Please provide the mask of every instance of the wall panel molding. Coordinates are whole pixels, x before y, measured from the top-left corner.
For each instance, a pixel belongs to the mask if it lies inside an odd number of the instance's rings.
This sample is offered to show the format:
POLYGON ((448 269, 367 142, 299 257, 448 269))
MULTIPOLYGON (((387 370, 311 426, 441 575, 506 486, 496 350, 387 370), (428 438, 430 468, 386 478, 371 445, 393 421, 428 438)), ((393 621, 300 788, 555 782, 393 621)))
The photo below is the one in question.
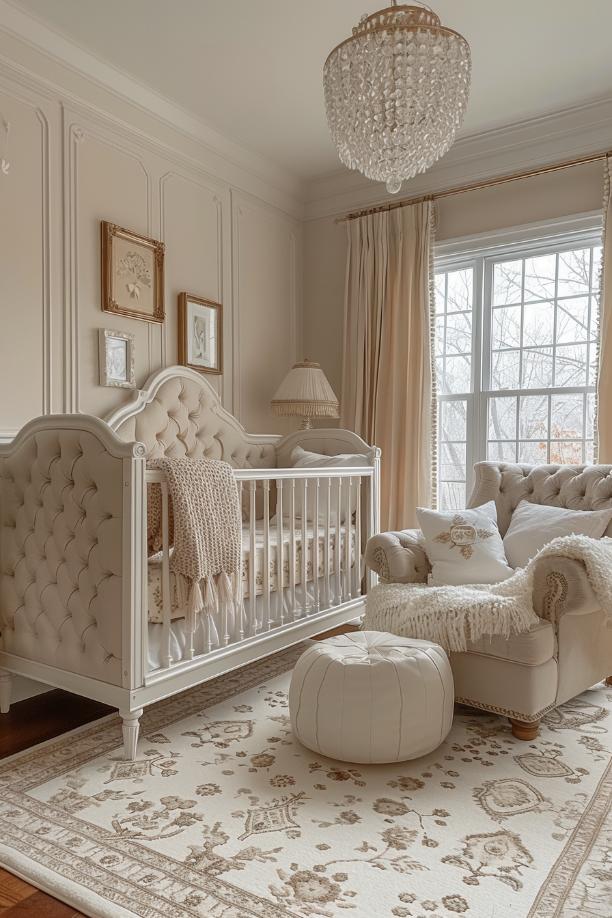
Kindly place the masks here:
MULTIPOLYGON (((41 247, 40 256, 41 280, 41 306, 42 346, 41 351, 37 356, 40 361, 41 371, 40 414, 49 414, 53 409, 53 384, 54 380, 52 347, 53 317, 53 303, 51 279, 52 241, 51 210, 51 159, 49 115, 41 107, 48 100, 39 98, 30 87, 0 73, 0 91, 32 112, 39 126, 40 132, 40 175, 42 198, 40 204, 41 247)), ((0 439, 6 439, 11 432, 0 430, 0 439)))

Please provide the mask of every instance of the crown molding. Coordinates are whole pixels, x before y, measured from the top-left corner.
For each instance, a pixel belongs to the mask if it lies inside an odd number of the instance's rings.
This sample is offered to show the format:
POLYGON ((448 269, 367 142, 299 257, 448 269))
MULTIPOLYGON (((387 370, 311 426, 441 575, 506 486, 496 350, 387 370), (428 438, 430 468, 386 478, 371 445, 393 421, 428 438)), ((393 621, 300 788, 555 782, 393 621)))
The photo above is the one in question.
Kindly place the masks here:
MULTIPOLYGON (((612 97, 592 101, 588 103, 459 139, 446 156, 427 172, 405 183, 401 193, 403 197, 431 193, 454 186, 486 179, 516 171, 527 170, 573 157, 577 157, 612 148, 612 97)), ((383 184, 371 182, 358 173, 342 168, 308 184, 304 219, 311 220, 332 216, 394 200, 386 192, 383 184)))
MULTIPOLYGON (((137 80, 128 74, 94 55, 60 32, 51 28, 39 19, 16 6, 9 0, 0 0, 0 33, 13 38, 58 63, 66 70, 93 83, 152 118, 197 143, 214 161, 245 174, 236 184, 256 194, 261 194, 262 184, 274 189, 291 202, 288 208, 293 214, 300 207, 304 196, 304 184, 301 179, 269 160, 233 141, 178 104, 137 80)), ((27 73, 27 68, 21 67, 18 50, 8 58, 3 54, 6 63, 27 73)), ((41 82, 65 95, 65 88, 39 74, 41 82)))

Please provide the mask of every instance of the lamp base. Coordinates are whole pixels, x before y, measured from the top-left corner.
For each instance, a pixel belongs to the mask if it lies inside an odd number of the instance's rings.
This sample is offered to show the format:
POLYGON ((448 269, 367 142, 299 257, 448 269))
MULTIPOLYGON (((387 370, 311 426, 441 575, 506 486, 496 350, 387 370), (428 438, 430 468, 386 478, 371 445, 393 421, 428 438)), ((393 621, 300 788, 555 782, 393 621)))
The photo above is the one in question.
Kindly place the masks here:
POLYGON ((303 417, 301 422, 300 429, 303 430, 308 430, 313 428, 312 419, 309 417, 303 417))

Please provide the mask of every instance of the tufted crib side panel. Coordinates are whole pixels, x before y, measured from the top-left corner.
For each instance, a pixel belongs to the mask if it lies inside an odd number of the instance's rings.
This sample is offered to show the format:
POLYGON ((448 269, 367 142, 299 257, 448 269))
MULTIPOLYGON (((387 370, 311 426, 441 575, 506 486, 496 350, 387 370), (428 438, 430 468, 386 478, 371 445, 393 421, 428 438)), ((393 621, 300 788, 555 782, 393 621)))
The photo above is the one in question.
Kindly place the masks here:
MULTIPOLYGON (((573 510, 601 510, 612 508, 612 465, 543 465, 535 466, 488 462, 479 462, 474 465, 475 485, 467 506, 475 507, 493 499, 496 503, 499 527, 502 537, 507 531, 513 511, 522 499, 537 504, 567 508, 573 510)), ((612 523, 606 534, 612 536, 612 523)))
POLYGON ((132 474, 144 460, 138 457, 141 445, 121 442, 101 420, 79 414, 41 417, 29 423, 10 444, 0 449, 0 650, 18 657, 121 687, 128 675, 125 618, 131 614, 132 574, 126 527, 126 495, 130 490, 132 474))

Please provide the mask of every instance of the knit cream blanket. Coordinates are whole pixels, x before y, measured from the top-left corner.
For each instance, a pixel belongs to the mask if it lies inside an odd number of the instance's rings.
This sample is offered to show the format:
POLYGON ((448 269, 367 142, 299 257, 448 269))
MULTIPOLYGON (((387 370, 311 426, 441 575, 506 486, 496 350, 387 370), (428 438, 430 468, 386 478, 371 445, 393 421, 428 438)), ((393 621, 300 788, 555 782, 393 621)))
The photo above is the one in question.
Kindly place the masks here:
MULTIPOLYGON (((163 471, 167 480, 172 510, 170 542, 174 547, 170 557, 170 569, 175 576, 180 607, 185 608, 186 629, 191 632, 195 630, 198 613, 205 612, 209 629, 214 628, 215 613, 220 613, 227 639, 228 622, 238 620, 242 614, 242 589, 241 572, 242 518, 237 485, 230 465, 219 460, 183 458, 162 458, 150 461, 149 466, 163 471)), ((148 539, 150 548, 161 548, 162 506, 161 486, 157 485, 148 488, 148 539)))
POLYGON ((362 627, 366 630, 377 630, 435 642, 448 651, 465 651, 469 642, 475 642, 484 636, 501 635, 506 636, 528 630, 539 621, 533 606, 534 575, 539 560, 547 556, 566 557, 582 562, 592 589, 606 614, 608 628, 612 626, 612 538, 596 540, 580 535, 558 537, 544 546, 525 568, 519 569, 507 580, 491 585, 431 586, 424 584, 379 584, 371 590, 366 599, 366 611, 362 627))

